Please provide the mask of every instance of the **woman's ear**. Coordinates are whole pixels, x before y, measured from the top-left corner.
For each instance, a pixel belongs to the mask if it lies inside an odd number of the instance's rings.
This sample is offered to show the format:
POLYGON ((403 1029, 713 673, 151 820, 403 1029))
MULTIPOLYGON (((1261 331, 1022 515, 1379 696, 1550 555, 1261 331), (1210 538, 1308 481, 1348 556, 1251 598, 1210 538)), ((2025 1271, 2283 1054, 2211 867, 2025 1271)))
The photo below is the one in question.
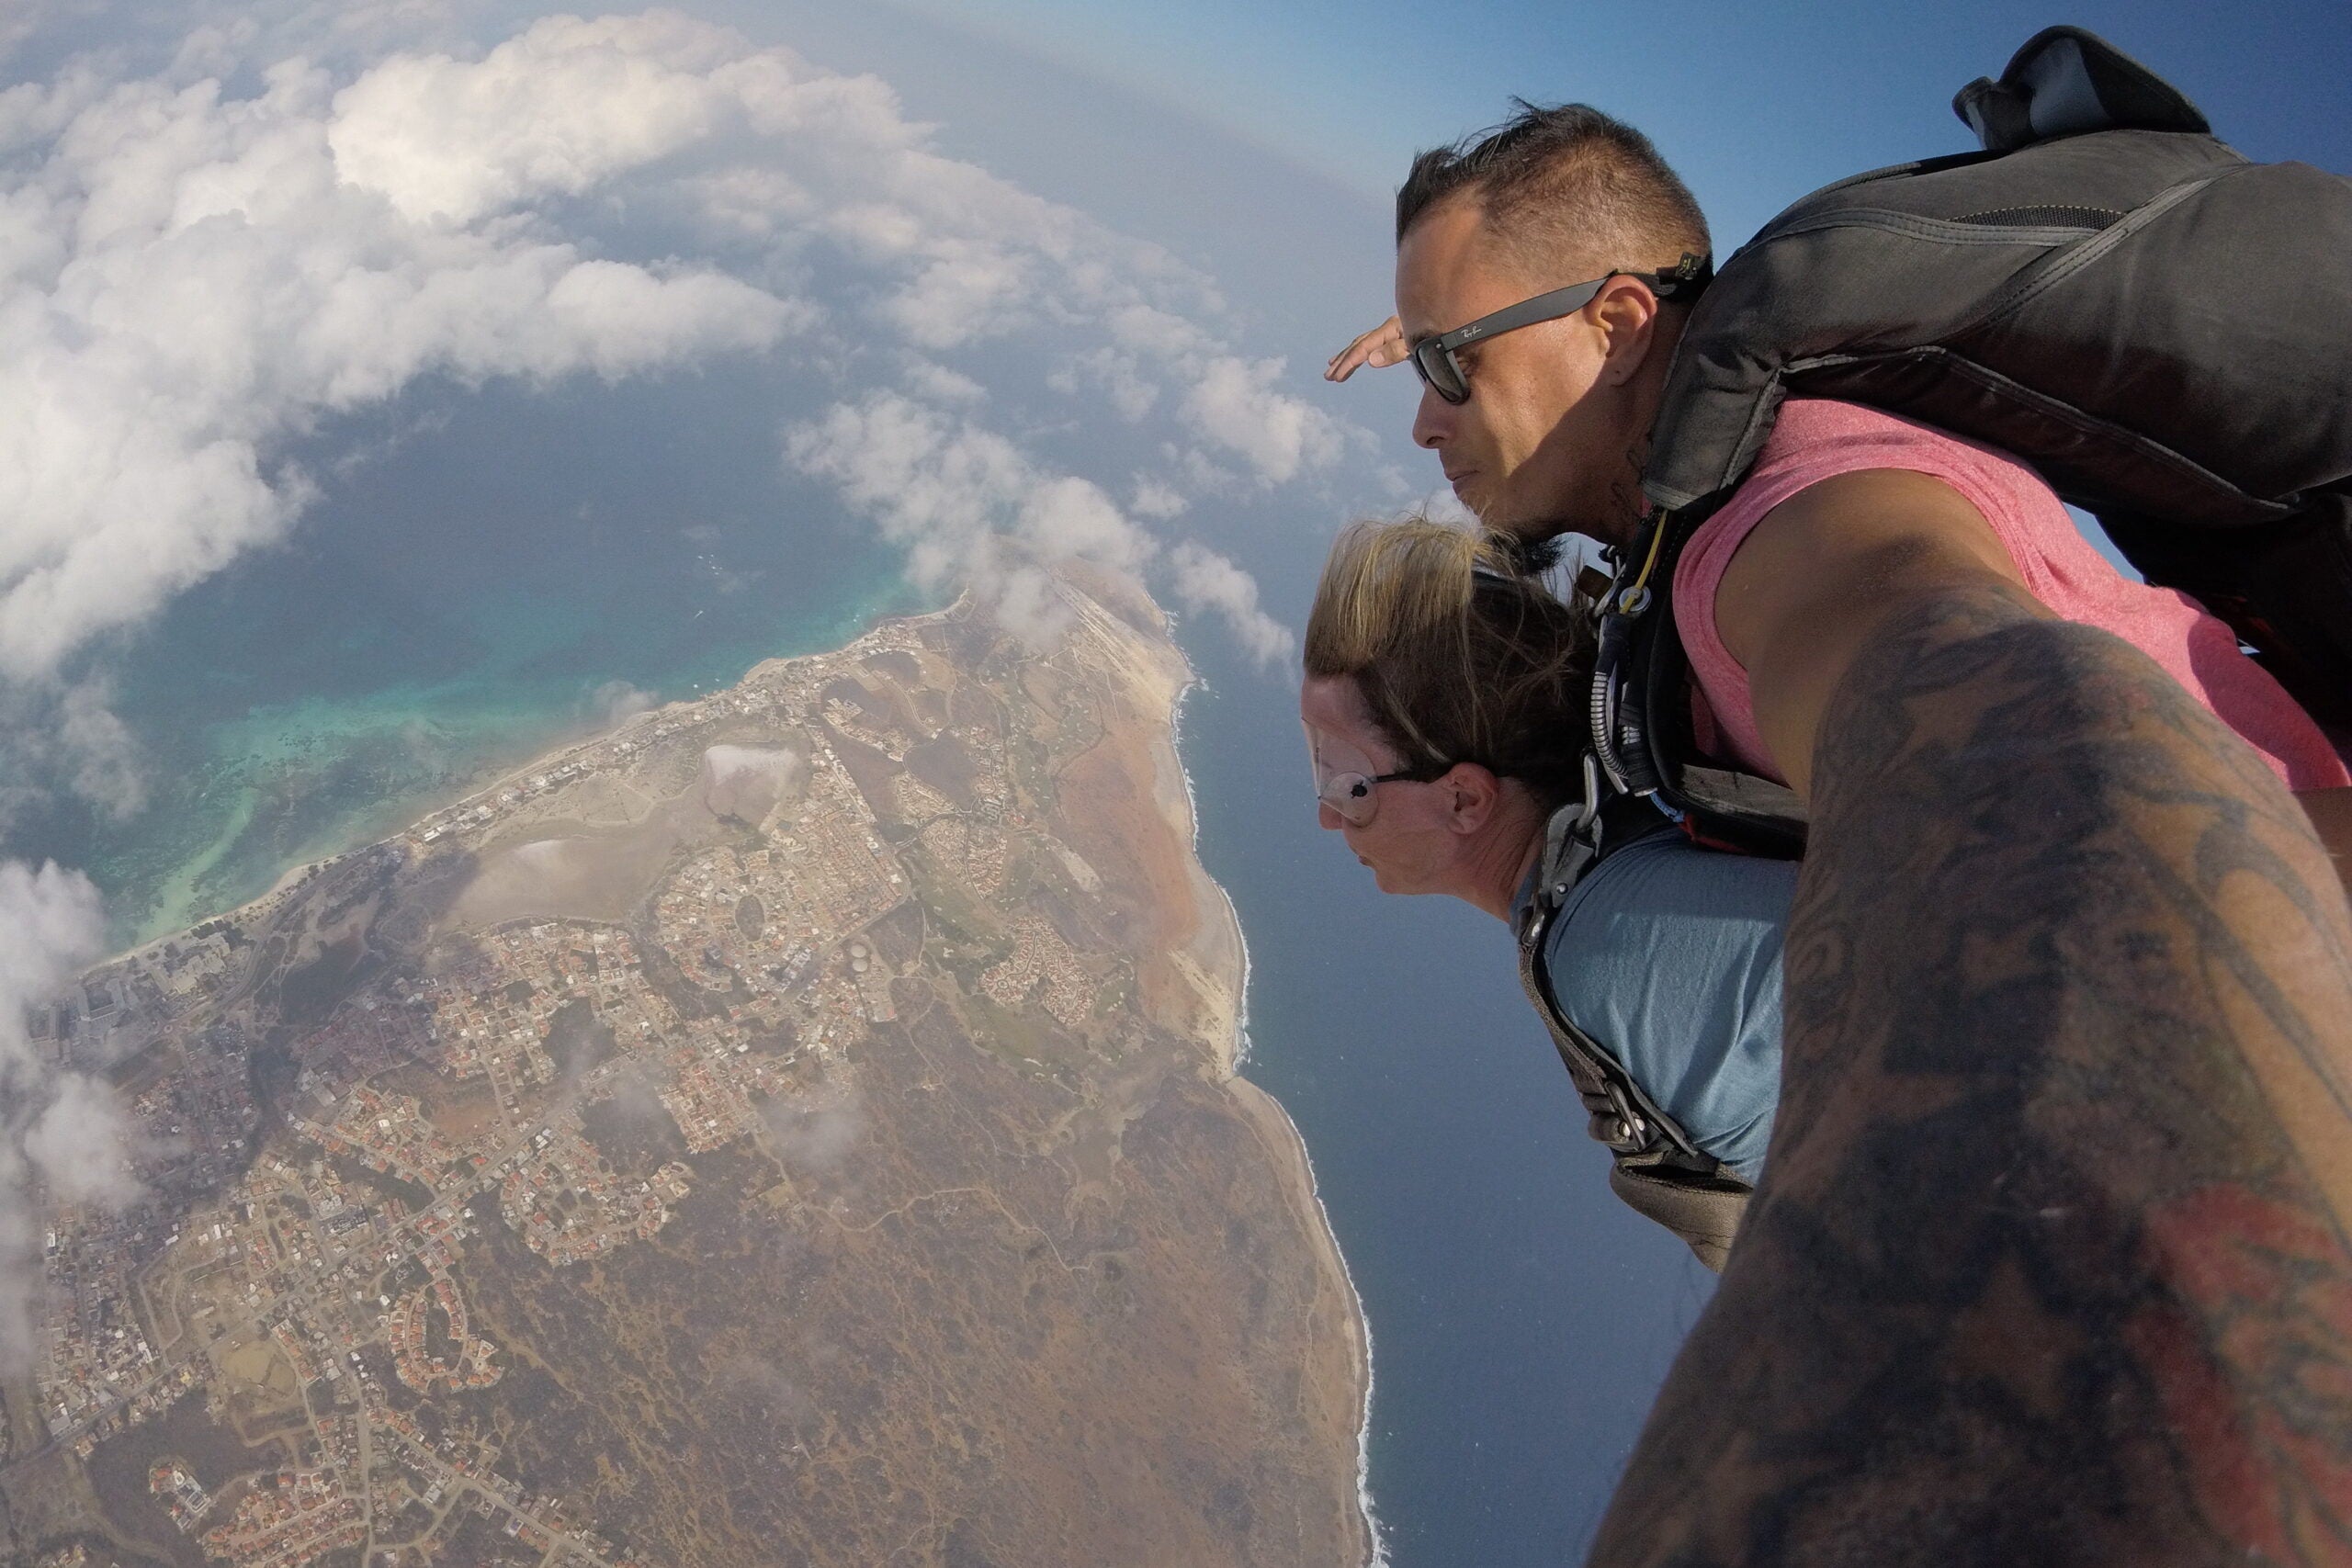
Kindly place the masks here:
POLYGON ((1449 829, 1464 836, 1481 831, 1493 818, 1501 797, 1501 782, 1490 770, 1473 762, 1456 763, 1438 783, 1445 793, 1449 829))

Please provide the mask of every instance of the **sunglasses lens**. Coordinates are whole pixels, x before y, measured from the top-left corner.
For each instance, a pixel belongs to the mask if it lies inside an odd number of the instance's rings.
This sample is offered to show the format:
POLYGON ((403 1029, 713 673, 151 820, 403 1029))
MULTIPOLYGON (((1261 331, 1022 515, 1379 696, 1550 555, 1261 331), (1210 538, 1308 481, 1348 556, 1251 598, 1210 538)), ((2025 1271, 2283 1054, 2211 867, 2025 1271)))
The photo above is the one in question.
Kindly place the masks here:
POLYGON ((1330 775, 1321 781, 1318 795, 1321 801, 1345 820, 1360 827, 1369 820, 1374 808, 1374 786, 1368 776, 1356 773, 1343 773, 1330 775))
POLYGON ((1424 383, 1445 401, 1458 405, 1466 400, 1469 392, 1455 361, 1433 338, 1416 344, 1413 350, 1413 362, 1424 383))

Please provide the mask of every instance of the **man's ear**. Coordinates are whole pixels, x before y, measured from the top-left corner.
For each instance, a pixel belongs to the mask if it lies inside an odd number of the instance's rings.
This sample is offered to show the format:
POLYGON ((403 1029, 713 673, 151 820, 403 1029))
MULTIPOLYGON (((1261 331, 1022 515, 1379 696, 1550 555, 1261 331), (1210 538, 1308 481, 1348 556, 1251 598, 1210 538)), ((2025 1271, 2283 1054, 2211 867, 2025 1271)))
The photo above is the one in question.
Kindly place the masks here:
POLYGON ((1610 385, 1623 385, 1631 381, 1645 362, 1657 340, 1657 323, 1660 304, 1654 293, 1633 277, 1612 277, 1590 307, 1602 335, 1603 361, 1601 378, 1610 385))
POLYGON ((1448 812, 1448 828, 1458 835, 1468 836, 1482 830, 1493 818, 1501 797, 1500 781, 1490 770, 1473 762, 1456 763, 1438 783, 1443 792, 1448 812))

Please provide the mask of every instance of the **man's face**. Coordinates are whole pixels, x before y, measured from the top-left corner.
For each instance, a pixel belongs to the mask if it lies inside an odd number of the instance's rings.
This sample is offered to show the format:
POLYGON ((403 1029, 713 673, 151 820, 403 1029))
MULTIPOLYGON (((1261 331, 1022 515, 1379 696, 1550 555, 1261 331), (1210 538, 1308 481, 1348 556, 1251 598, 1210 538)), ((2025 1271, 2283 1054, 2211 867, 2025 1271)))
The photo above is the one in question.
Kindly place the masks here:
MULTIPOLYGON (((1471 389, 1467 401, 1450 405, 1425 386, 1414 427, 1415 442, 1436 452, 1459 500, 1488 525, 1537 537, 1550 536, 1572 523, 1589 530, 1608 506, 1610 482, 1624 466, 1624 437, 1597 387, 1606 365, 1606 334, 1599 330, 1588 311, 1523 328, 1456 351, 1471 389)), ((1431 337, 1577 278, 1531 279, 1487 234, 1476 202, 1454 198, 1423 213, 1398 247, 1396 286, 1398 317, 1408 343, 1431 337)))
MULTIPOLYGON (((1374 785, 1372 820, 1362 825, 1347 822, 1329 804, 1317 804, 1319 825, 1340 832, 1351 852, 1374 874, 1376 884, 1384 893, 1407 894, 1453 891, 1451 877, 1464 852, 1463 840, 1450 828, 1442 784, 1396 780, 1374 785)), ((1329 767, 1374 776, 1397 770, 1404 761, 1375 727, 1352 678, 1308 676, 1302 683, 1300 708, 1310 743, 1329 767)))

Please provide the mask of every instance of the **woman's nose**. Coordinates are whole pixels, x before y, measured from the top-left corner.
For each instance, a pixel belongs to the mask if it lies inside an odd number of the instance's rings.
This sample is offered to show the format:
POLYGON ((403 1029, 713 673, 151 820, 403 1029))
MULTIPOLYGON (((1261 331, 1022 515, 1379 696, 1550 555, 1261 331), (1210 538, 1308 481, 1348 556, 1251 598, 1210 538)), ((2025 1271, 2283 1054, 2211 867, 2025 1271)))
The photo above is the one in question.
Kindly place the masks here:
POLYGON ((1328 830, 1336 830, 1343 827, 1343 818, 1328 802, 1317 801, 1317 819, 1319 827, 1328 830))

